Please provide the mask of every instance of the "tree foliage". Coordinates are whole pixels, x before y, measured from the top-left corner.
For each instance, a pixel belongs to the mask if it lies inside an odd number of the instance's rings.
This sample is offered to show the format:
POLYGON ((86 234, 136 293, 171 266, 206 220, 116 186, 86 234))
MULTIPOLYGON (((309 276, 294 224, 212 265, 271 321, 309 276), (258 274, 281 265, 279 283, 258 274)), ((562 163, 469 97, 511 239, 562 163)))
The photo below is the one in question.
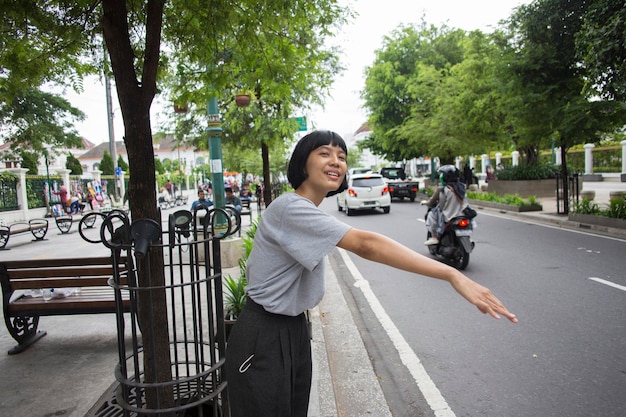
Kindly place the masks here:
POLYGON ((624 40, 626 35, 626 0, 594 0, 587 2, 588 6, 584 15, 581 28, 576 34, 575 38, 578 58, 583 64, 589 80, 590 88, 598 89, 604 98, 611 98, 622 102, 626 101, 626 45, 624 40))
MULTIPOLYGON (((271 120, 272 126, 256 126, 254 139, 260 141, 265 157, 270 142, 276 143, 287 138, 288 125, 275 121, 310 103, 320 102, 338 67, 336 54, 322 47, 325 38, 334 33, 335 25, 343 20, 347 11, 334 0, 319 0, 307 2, 272 2, 215 0, 209 3, 199 0, 150 0, 131 2, 121 0, 87 1, 50 1, 20 0, 1 3, 8 17, 3 21, 2 42, 9 42, 11 48, 0 57, 7 91, 25 91, 24 85, 40 86, 47 80, 77 86, 84 72, 92 69, 85 61, 96 62, 101 69, 113 74, 125 129, 124 138, 129 161, 130 178, 128 192, 132 218, 161 221, 156 202, 154 159, 145 157, 153 154, 150 109, 155 96, 171 87, 171 99, 179 104, 193 103, 200 109, 212 97, 221 97, 223 109, 229 108, 230 93, 243 89, 252 91, 262 107, 262 117, 254 121, 259 124, 271 120), (102 39, 111 65, 102 61, 102 39)), ((139 296, 140 324, 154 319, 155 328, 150 337, 144 338, 145 379, 150 382, 171 380, 170 356, 165 296, 163 291, 150 296, 155 307, 150 312, 144 295, 139 296)), ((155 255, 138 260, 139 286, 164 286, 163 257, 155 255)), ((165 408, 174 407, 173 393, 170 386, 146 392, 147 406, 165 408)))
POLYGON ((441 100, 445 86, 445 81, 454 65, 462 61, 464 32, 446 27, 437 28, 422 22, 421 27, 409 26, 401 27, 385 38, 383 47, 376 51, 376 57, 373 65, 366 70, 366 83, 362 95, 365 101, 365 107, 370 110, 369 124, 373 131, 366 144, 372 151, 388 160, 401 160, 429 154, 434 138, 442 156, 450 154, 454 148, 458 148, 457 139, 450 131, 450 126, 441 123, 434 118, 443 104, 441 100))
POLYGON ((72 153, 68 153, 67 155, 66 164, 66 168, 70 170, 70 175, 81 175, 83 174, 83 170, 82 166, 80 162, 72 153))
POLYGON ((3 81, 0 76, 0 95, 9 100, 0 102, 0 139, 11 144, 14 149, 27 148, 39 155, 43 154, 45 149, 80 147, 84 146, 82 140, 74 128, 74 121, 84 120, 84 113, 70 104, 66 99, 52 93, 44 92, 37 88, 29 87, 19 91, 13 91, 9 94, 3 94, 3 81))
POLYGON ((367 71, 367 80, 362 94, 370 114, 369 124, 373 131, 366 145, 375 153, 388 159, 399 160, 422 156, 438 156, 442 162, 451 163, 455 157, 483 153, 496 149, 519 150, 530 164, 537 163, 540 150, 555 144, 565 154, 570 147, 587 142, 595 142, 625 124, 624 104, 617 100, 626 51, 623 41, 623 8, 603 0, 537 0, 530 4, 518 7, 496 32, 488 35, 478 31, 469 33, 445 27, 437 28, 423 24, 418 27, 401 27, 392 33, 377 52, 375 62, 367 71), (598 47, 602 43, 591 28, 599 28, 601 34, 610 35, 601 61, 598 47))
POLYGON ((129 166, 128 165, 121 155, 118 155, 117 164, 118 167, 123 171, 127 173, 128 173, 129 166))
POLYGON ((20 152, 21 160, 20 166, 23 168, 28 169, 27 174, 32 175, 38 175, 39 158, 37 154, 24 150, 20 152))
POLYGON ((114 168, 113 159, 111 155, 108 151, 105 150, 102 158, 99 165, 99 169, 102 173, 102 175, 114 175, 114 168))
POLYGON ((82 1, 75 2, 71 5, 38 2, 33 0, 0 0, 0 8, 4 11, 0 24, 0 126, 0 139, 11 143, 14 148, 26 147, 41 156, 44 152, 44 145, 48 144, 50 149, 80 146, 81 142, 73 126, 75 122, 84 119, 84 114, 72 106, 58 94, 46 93, 42 87, 53 84, 66 85, 78 91, 82 90, 82 77, 94 70, 83 54, 87 49, 98 55, 98 48, 90 48, 99 39, 93 36, 98 25, 92 2, 82 1))

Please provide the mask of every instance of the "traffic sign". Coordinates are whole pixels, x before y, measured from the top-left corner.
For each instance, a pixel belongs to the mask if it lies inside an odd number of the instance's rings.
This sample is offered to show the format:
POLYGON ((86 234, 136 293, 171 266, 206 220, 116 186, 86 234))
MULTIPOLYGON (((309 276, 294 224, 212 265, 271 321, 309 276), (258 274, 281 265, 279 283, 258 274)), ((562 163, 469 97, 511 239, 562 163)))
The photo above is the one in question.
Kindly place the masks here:
POLYGON ((298 131, 307 131, 307 120, 305 116, 301 117, 295 117, 295 119, 298 123, 299 126, 298 131))

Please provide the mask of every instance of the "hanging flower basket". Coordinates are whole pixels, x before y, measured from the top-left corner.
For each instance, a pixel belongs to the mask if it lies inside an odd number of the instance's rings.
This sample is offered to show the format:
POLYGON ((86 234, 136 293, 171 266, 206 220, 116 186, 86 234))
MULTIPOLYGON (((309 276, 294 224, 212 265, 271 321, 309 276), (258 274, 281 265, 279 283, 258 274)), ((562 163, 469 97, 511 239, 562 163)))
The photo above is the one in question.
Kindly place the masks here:
POLYGON ((250 105, 251 99, 250 95, 246 94, 237 94, 235 97, 235 102, 238 107, 246 107, 250 105))
POLYGON ((189 109, 187 104, 182 105, 174 104, 174 111, 176 114, 180 114, 187 113, 189 109))

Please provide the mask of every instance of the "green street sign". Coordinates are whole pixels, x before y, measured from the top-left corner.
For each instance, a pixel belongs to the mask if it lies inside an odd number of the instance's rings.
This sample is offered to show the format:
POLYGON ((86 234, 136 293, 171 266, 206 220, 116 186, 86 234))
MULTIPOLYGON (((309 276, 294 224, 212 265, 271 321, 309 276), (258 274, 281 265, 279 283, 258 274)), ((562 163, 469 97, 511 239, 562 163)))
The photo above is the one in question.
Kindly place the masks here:
POLYGON ((298 131, 307 131, 307 122, 306 117, 302 116, 304 117, 296 117, 295 119, 298 123, 299 126, 298 131))

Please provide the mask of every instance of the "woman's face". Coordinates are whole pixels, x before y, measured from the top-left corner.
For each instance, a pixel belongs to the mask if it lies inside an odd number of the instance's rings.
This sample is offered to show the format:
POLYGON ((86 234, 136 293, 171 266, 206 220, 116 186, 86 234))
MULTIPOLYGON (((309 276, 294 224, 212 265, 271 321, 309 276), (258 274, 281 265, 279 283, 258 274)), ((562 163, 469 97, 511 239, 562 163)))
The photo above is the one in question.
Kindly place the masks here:
POLYGON ((317 148, 310 153, 306 165, 306 172, 308 176, 303 185, 309 188, 312 188, 324 194, 338 189, 342 183, 347 171, 346 154, 341 147, 328 145, 324 145, 317 148))

